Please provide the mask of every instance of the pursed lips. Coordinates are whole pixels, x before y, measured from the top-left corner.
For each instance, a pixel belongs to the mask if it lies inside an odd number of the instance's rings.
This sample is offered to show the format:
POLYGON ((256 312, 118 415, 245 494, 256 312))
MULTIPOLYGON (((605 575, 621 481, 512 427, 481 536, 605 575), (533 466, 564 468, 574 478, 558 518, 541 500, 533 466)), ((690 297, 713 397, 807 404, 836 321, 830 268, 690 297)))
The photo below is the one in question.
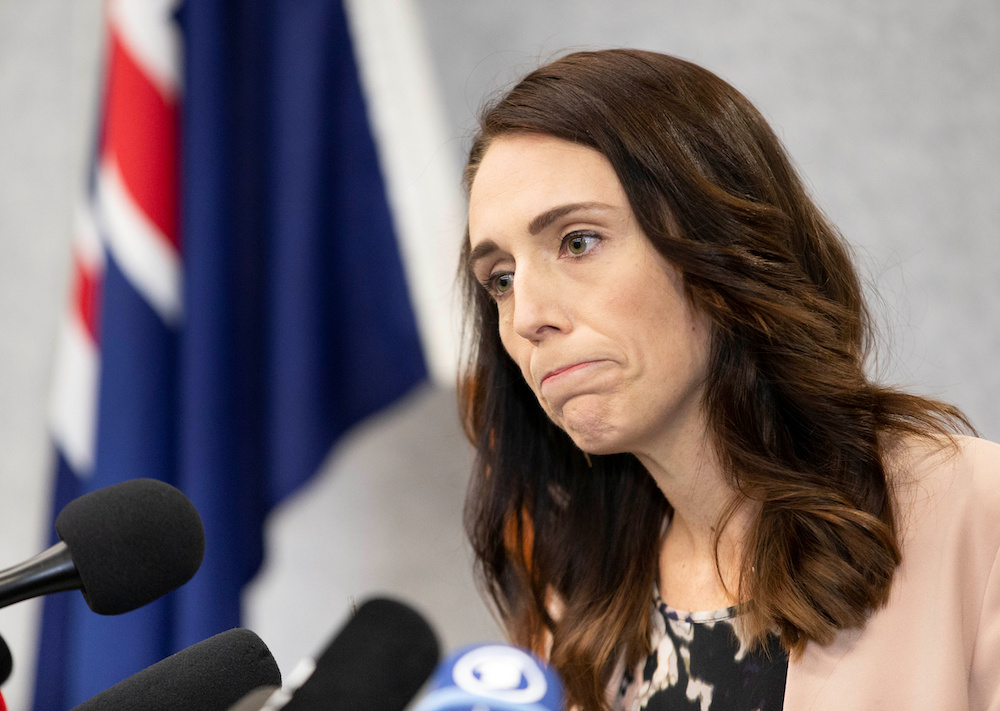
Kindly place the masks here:
POLYGON ((539 385, 544 386, 546 382, 551 380, 553 378, 579 370, 598 362, 597 360, 587 360, 578 362, 549 371, 542 379, 539 385))

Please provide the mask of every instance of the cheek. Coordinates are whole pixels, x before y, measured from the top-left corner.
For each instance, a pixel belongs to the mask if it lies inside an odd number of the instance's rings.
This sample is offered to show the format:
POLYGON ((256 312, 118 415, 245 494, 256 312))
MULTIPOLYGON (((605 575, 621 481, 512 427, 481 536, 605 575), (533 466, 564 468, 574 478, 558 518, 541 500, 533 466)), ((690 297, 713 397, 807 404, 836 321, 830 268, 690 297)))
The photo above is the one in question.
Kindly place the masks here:
POLYGON ((518 368, 524 380, 534 395, 540 406, 557 425, 561 426, 560 421, 536 388, 530 372, 530 363, 533 348, 530 343, 516 334, 511 327, 505 328, 502 315, 499 332, 501 342, 505 351, 518 368))
POLYGON ((508 355, 515 363, 521 371, 530 387, 531 383, 529 375, 529 355, 526 342, 515 334, 512 327, 509 319, 505 319, 503 313, 500 314, 499 335, 502 346, 508 355))
POLYGON ((531 383, 529 364, 530 355, 525 347, 525 343, 523 339, 510 335, 509 331, 505 332, 501 327, 500 334, 500 342, 503 346, 504 350, 521 372, 521 374, 530 387, 534 390, 531 383))
POLYGON ((498 334, 502 345, 504 349, 511 358, 515 357, 512 351, 514 345, 513 333, 510 320, 501 309, 498 315, 498 334))

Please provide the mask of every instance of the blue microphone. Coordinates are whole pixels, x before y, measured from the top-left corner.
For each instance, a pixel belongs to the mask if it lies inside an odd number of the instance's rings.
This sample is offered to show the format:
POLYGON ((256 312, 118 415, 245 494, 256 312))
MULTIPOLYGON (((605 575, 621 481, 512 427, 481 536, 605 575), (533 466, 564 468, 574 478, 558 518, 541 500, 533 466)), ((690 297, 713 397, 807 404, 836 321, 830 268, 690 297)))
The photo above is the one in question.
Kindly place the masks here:
POLYGON ((500 644, 465 646, 441 663, 430 680, 429 690, 412 711, 562 711, 564 704, 563 684, 556 673, 527 651, 516 647, 500 644))

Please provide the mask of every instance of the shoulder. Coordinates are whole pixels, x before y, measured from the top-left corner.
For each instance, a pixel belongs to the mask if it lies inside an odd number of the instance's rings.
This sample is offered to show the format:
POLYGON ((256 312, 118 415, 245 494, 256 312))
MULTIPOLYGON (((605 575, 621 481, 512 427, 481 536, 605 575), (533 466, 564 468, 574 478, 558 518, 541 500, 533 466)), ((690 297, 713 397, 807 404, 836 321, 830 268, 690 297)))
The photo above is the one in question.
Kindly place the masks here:
POLYGON ((983 595, 1000 549, 1000 445, 987 440, 964 436, 951 439, 913 438, 895 451, 888 467, 896 500, 897 528, 902 550, 904 578, 913 578, 913 573, 918 573, 923 585, 935 587, 950 584, 971 600, 983 595), (947 578, 940 576, 945 569, 951 572, 947 578))
POLYGON ((993 523, 1000 528, 1000 444, 983 439, 968 437, 957 438, 954 466, 957 480, 964 481, 974 508, 995 514, 993 523))
POLYGON ((909 509, 916 509, 926 514, 935 511, 954 509, 995 519, 996 524, 1000 527, 1000 444, 983 439, 965 436, 956 436, 950 439, 938 438, 908 438, 888 452, 886 468, 903 517, 909 509))
POLYGON ((956 437, 956 467, 967 472, 975 484, 988 486, 1000 480, 1000 444, 984 439, 966 436, 956 437))
POLYGON ((964 436, 950 439, 911 437, 886 450, 886 467, 894 493, 902 562, 894 575, 889 602, 874 612, 862 629, 842 630, 832 645, 809 644, 801 660, 790 666, 785 708, 925 708, 1000 709, 1000 584, 1000 444, 964 436))
POLYGON ((947 473, 945 480, 948 484, 943 495, 947 499, 954 499, 952 506, 954 513, 962 519, 960 527, 965 534, 967 548, 961 554, 968 555, 986 570, 993 569, 1000 547, 1000 444, 979 438, 964 437, 956 439, 955 451, 941 466, 947 473))
POLYGON ((958 604, 954 614, 954 625, 962 630, 968 679, 969 709, 1000 708, 1000 445, 986 440, 957 437, 953 454, 942 462, 934 473, 944 472, 940 506, 944 513, 932 512, 930 518, 948 522, 937 531, 943 555, 951 558, 939 566, 938 570, 953 570, 960 589, 953 595, 958 604))

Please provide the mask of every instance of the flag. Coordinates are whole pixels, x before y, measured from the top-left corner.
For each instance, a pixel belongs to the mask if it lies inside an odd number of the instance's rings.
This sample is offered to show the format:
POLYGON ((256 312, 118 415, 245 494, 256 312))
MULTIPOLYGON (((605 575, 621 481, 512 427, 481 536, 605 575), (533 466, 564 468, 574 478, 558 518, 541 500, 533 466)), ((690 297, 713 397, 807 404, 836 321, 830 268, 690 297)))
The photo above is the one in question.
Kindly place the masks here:
POLYGON ((53 512, 87 491, 143 475, 167 481, 188 494, 201 514, 206 528, 206 560, 191 582, 153 604, 119 617, 101 617, 88 610, 77 592, 49 596, 44 606, 34 705, 36 711, 63 711, 177 650, 240 623, 240 591, 262 563, 262 522, 268 511, 313 475, 336 439, 357 421, 397 400, 427 374, 341 0, 200 0, 179 6, 174 0, 115 0, 108 3, 105 87, 92 173, 74 241, 73 284, 54 385, 52 429, 58 460, 53 512))

